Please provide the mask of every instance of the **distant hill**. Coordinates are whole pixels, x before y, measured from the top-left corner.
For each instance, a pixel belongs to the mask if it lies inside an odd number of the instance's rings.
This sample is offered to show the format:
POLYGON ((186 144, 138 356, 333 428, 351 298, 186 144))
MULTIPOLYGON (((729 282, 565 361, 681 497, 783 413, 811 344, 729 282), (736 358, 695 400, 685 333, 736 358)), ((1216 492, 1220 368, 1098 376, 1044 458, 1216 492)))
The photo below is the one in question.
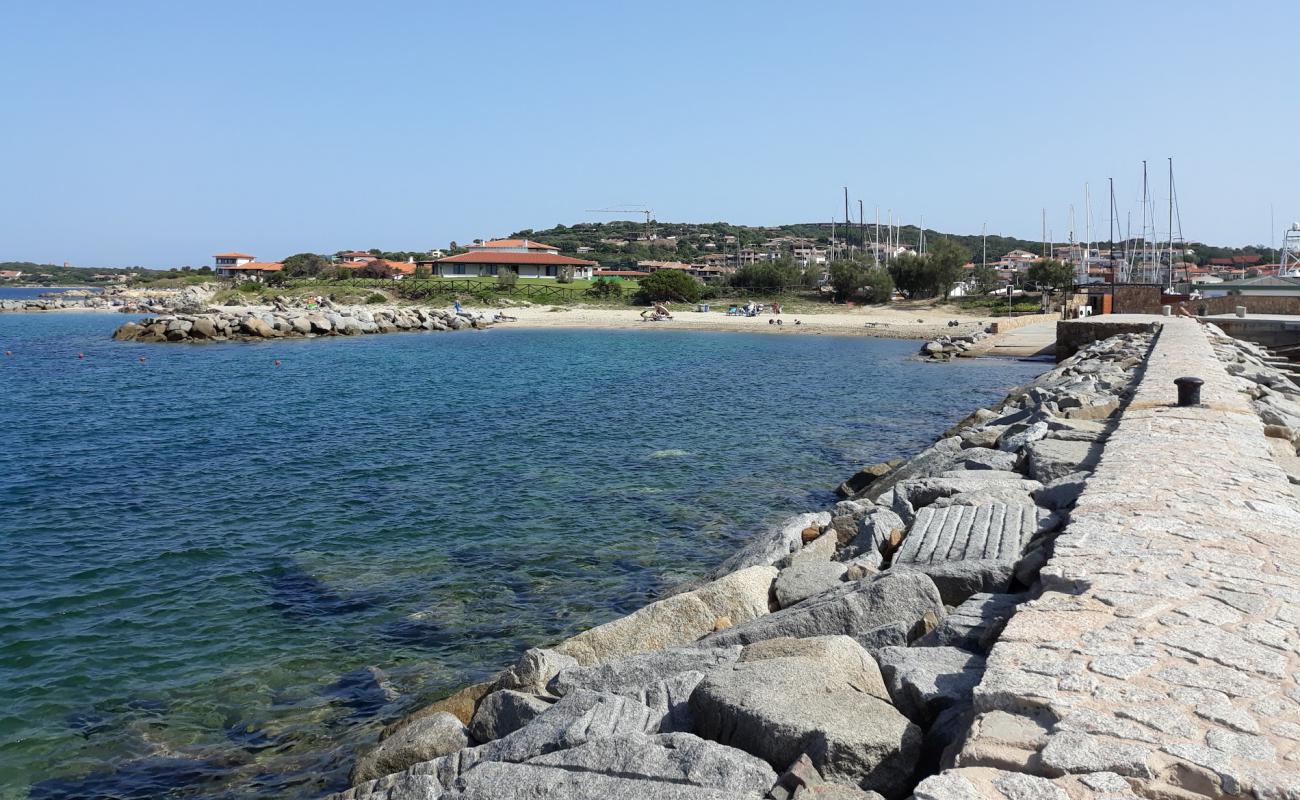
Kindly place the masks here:
MULTIPOLYGON (((60 265, 10 261, 0 263, 0 270, 12 270, 24 273, 16 283, 31 285, 91 285, 112 283, 105 276, 124 274, 134 274, 141 277, 154 278, 183 274, 177 270, 158 270, 135 267, 116 268, 110 267, 67 267, 60 265)), ((210 268, 203 268, 209 272, 210 268)))
MULTIPOLYGON (((829 244, 832 227, 829 222, 797 223, 774 226, 748 226, 725 223, 680 223, 652 221, 650 230, 658 237, 677 237, 676 246, 656 242, 635 241, 647 232, 644 221, 625 220, 600 223, 580 223, 570 226, 560 225, 545 229, 526 229, 512 233, 511 238, 528 238, 556 246, 568 255, 576 255, 579 247, 593 248, 581 256, 609 265, 628 265, 640 260, 689 260, 707 252, 722 252, 725 237, 734 236, 741 247, 757 245, 776 237, 789 236, 812 239, 821 245, 829 244), (628 241, 625 245, 601 240, 628 241), (714 248, 704 247, 712 241, 714 248)), ((1212 258, 1260 254, 1266 262, 1276 262, 1276 251, 1254 246, 1240 248, 1212 246, 1200 243, 1186 243, 1196 251, 1196 261, 1204 265, 1212 258)), ((1039 241, 989 234, 987 238, 988 258, 993 262, 1016 248, 1040 254, 1044 246, 1039 241)), ((982 240, 980 234, 951 234, 927 228, 925 234, 928 243, 942 237, 950 238, 968 250, 973 258, 981 257, 982 240)), ((861 243, 863 231, 855 224, 845 233, 843 225, 836 225, 836 237, 854 243, 861 243)), ((919 239, 919 227, 906 224, 899 229, 902 244, 915 246, 919 239)), ((867 241, 873 241, 875 225, 868 222, 865 233, 867 241)), ((1056 247, 1063 248, 1067 243, 1057 242, 1056 247)))

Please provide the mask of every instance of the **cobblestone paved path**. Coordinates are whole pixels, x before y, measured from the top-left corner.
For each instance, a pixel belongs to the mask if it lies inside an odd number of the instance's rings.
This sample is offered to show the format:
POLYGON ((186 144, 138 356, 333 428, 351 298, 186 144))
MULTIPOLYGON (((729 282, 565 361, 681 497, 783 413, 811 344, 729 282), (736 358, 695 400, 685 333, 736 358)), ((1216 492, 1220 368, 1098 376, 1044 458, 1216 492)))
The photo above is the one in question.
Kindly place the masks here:
POLYGON ((1042 596, 1019 607, 988 656, 986 676, 975 691, 976 719, 953 768, 921 783, 916 798, 1067 798, 1300 797, 1300 513, 1284 472, 1270 457, 1262 423, 1240 385, 1216 357, 1207 330, 1189 319, 1164 322, 1135 393, 1042 572, 1042 596), (1176 408, 1174 379, 1188 374, 1204 379, 1201 407, 1176 408))

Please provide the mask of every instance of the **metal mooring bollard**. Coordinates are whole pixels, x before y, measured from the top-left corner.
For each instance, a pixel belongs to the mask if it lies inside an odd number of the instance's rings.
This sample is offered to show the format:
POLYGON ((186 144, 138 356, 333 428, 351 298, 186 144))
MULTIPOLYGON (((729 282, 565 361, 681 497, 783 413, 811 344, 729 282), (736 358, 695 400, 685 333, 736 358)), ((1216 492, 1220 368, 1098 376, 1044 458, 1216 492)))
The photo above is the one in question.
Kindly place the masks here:
POLYGON ((1197 377, 1180 377, 1174 381, 1177 387, 1178 397, 1177 406, 1195 406, 1201 404, 1201 388, 1204 381, 1197 377))

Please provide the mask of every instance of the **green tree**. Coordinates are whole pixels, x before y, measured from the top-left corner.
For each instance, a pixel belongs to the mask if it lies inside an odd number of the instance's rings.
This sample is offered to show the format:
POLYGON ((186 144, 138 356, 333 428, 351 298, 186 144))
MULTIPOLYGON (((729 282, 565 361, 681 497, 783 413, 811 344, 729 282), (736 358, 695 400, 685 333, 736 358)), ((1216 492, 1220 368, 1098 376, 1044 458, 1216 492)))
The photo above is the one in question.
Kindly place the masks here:
POLYGON ((863 292, 864 298, 868 303, 879 304, 888 303, 893 296, 894 288, 894 283, 888 271, 880 266, 869 267, 865 272, 863 284, 863 292))
POLYGON ((972 279, 976 292, 982 295, 987 294, 998 287, 999 279, 995 269, 986 265, 980 265, 975 268, 972 274, 972 279))
POLYGON ((929 296, 942 296, 946 298, 953 288, 962 278, 964 265, 970 260, 970 252, 949 237, 939 237, 930 248, 925 257, 929 265, 932 276, 934 294, 929 296))
POLYGON ((888 270, 897 288, 909 297, 915 297, 926 296, 921 294, 928 286, 929 280, 924 259, 914 253, 906 252, 893 257, 890 262, 888 270))
POLYGON ((700 298, 703 288, 702 284, 692 276, 683 271, 674 269, 661 269, 641 279, 639 288, 634 298, 638 303, 647 304, 656 301, 671 301, 693 303, 700 298))
POLYGON ((803 281, 802 271, 788 255, 775 260, 759 262, 740 267, 731 277, 731 284, 736 287, 762 292, 776 292, 786 288, 800 286, 803 281))
POLYGON ((924 257, 906 252, 894 258, 889 267, 890 274, 898 288, 912 298, 923 298, 946 297, 962 276, 963 267, 969 258, 969 251, 947 237, 939 237, 924 257))
POLYGON ((310 277, 319 275, 332 267, 333 263, 329 257, 314 253, 307 252, 296 254, 283 259, 284 273, 289 277, 310 277))
POLYGON ((603 299, 622 297, 623 287, 615 280, 600 277, 595 279, 586 291, 587 295, 603 299))
POLYGON ((1028 280, 1036 285, 1041 289, 1049 289, 1055 291, 1065 291, 1073 287, 1075 282, 1075 271, 1073 267, 1056 259, 1041 259, 1030 266, 1027 273, 1028 280))
POLYGON ((508 288, 512 288, 516 286, 518 281, 518 273, 508 267, 504 267, 499 270, 496 278, 496 282, 499 287, 508 288))
POLYGON ((867 268, 860 260, 849 258, 835 260, 829 267, 829 281, 835 292, 835 297, 838 302, 844 302, 856 294, 866 283, 867 268))

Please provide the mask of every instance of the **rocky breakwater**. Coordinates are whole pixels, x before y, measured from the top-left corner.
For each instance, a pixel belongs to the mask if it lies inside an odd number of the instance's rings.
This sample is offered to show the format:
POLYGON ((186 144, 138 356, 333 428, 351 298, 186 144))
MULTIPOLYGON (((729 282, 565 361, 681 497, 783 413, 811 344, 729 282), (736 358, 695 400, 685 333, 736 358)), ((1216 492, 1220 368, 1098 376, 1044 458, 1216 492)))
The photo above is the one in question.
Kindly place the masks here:
POLYGON ((983 674, 985 657, 1008 616, 1035 590, 1040 568, 1088 475, 1151 339, 1127 335, 1095 344, 991 409, 980 409, 914 458, 866 469, 840 487, 846 498, 827 511, 798 515, 752 540, 699 583, 544 649, 532 649, 490 681, 469 686, 392 724, 355 763, 352 787, 332 800, 416 800, 420 798, 828 798, 903 798, 938 768, 970 723, 972 690, 983 674))
POLYGON ((974 347, 977 342, 989 338, 992 334, 984 330, 969 333, 941 335, 923 344, 919 352, 922 357, 934 361, 947 361, 959 356, 974 347))
POLYGON ((1286 474, 1296 496, 1300 500, 1300 388, 1293 373, 1275 365, 1286 360, 1271 355, 1267 349, 1256 344, 1230 337, 1210 325, 1211 343, 1226 372, 1239 380, 1239 389, 1250 398, 1251 404, 1263 423, 1266 441, 1273 459, 1286 474))
POLYGON ((113 335, 114 339, 126 341, 191 343, 215 341, 250 341, 285 338, 302 338, 390 333, 402 331, 449 331, 469 328, 482 329, 492 326, 491 320, 468 313, 418 307, 374 306, 343 306, 326 301, 318 308, 294 307, 282 303, 270 308, 239 307, 206 309, 195 313, 175 313, 153 316, 121 325, 113 335))
POLYGON ((215 284, 203 284, 177 289, 130 289, 122 287, 110 287, 100 292, 88 290, 75 290, 48 293, 33 298, 0 300, 0 312, 95 311, 107 311, 127 313, 161 313, 172 310, 197 310, 212 299, 216 288, 215 284))

